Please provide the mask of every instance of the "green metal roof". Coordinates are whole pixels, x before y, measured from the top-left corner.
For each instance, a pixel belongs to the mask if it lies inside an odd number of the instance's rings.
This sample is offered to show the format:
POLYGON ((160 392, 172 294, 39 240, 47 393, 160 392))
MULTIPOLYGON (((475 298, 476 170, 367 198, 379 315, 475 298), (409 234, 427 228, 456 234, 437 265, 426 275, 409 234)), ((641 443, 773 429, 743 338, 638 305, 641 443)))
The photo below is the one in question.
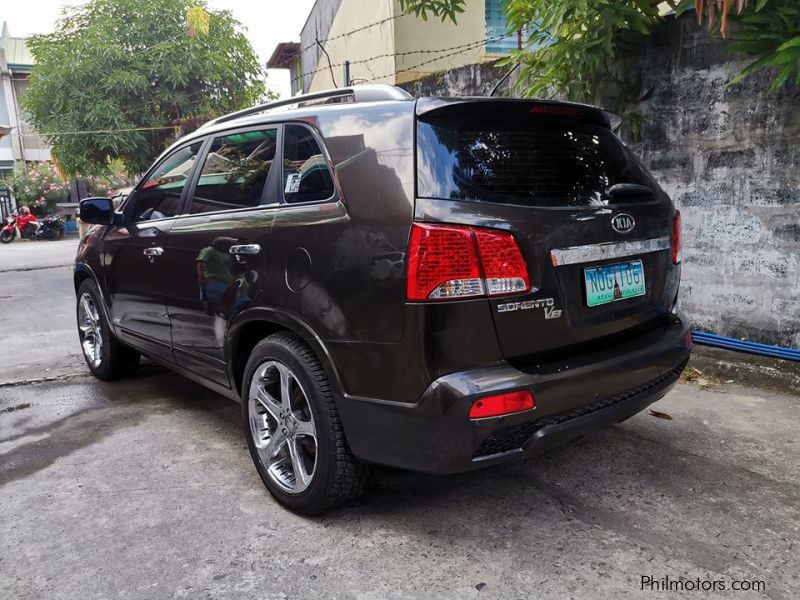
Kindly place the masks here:
POLYGON ((0 46, 5 50, 5 58, 10 69, 18 71, 30 71, 35 64, 35 59, 27 44, 27 38, 11 37, 7 25, 3 22, 2 35, 0 38, 0 46))

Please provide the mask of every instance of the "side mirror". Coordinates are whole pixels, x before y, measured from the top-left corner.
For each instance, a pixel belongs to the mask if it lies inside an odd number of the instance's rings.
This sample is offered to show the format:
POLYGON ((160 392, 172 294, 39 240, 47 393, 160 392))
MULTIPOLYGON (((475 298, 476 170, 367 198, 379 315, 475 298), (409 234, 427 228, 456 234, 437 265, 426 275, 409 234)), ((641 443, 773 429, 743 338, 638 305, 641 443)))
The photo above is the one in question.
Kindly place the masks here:
POLYGON ((112 225, 115 223, 115 212, 112 200, 108 198, 100 197, 95 198, 88 198, 81 201, 79 207, 80 212, 79 216, 82 221, 89 224, 112 225))

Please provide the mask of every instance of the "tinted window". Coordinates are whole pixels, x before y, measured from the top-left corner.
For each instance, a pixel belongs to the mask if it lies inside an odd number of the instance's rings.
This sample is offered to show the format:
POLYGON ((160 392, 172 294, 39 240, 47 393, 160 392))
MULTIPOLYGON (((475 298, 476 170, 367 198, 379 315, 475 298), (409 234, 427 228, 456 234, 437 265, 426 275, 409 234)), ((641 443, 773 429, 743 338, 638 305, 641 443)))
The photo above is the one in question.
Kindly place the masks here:
MULTIPOLYGON (((603 127, 574 120, 532 116, 526 113, 494 118, 474 115, 470 118, 439 119, 418 123, 418 180, 419 196, 426 197, 551 207, 568 206, 590 206, 609 204, 606 189, 617 183, 635 183, 645 185, 655 191, 659 188, 632 155, 609 130, 603 127)), ((626 202, 641 201, 641 197, 627 197, 626 202)))
POLYGON ((168 156, 159 163, 151 174, 139 187, 136 194, 132 217, 134 221, 140 221, 167 218, 178 215, 182 209, 181 196, 199 151, 202 145, 202 140, 194 144, 177 150, 168 156))
POLYGON ((283 181, 284 198, 287 203, 309 202, 325 200, 333 196, 334 190, 333 181, 324 156, 318 143, 310 130, 304 126, 288 124, 284 130, 283 181))
POLYGON ((195 190, 190 212, 194 214, 236 208, 243 208, 257 206, 266 202, 265 186, 275 155, 277 139, 277 128, 244 132, 219 137, 214 139, 204 162, 195 190))

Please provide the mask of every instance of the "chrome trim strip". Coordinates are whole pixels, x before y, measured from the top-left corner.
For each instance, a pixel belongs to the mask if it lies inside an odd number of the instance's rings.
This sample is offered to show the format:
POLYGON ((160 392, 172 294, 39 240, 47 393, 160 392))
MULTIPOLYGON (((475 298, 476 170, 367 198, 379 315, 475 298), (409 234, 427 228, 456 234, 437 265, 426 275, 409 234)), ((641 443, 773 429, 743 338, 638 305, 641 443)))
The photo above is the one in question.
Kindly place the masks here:
POLYGON ((578 246, 561 249, 551 249, 551 258, 553 266, 560 266, 598 261, 654 252, 669 249, 671 242, 669 236, 641 240, 618 242, 612 242, 590 245, 578 246))

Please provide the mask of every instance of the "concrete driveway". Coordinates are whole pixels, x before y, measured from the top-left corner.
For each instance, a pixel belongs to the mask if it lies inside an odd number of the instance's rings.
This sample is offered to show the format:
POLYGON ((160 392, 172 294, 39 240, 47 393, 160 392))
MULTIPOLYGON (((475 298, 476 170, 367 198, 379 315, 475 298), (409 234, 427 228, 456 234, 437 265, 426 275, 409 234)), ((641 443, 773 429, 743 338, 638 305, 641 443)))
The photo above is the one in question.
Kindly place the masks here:
MULTIPOLYGON (((721 382, 683 383, 652 408, 673 418, 669 420, 644 414, 533 461, 459 476, 435 477, 377 468, 371 489, 358 504, 314 520, 295 516, 273 503, 252 466, 243 437, 237 405, 171 373, 148 368, 127 380, 108 385, 80 375, 35 384, 9 370, 8 352, 0 371, 8 379, 0 392, 0 598, 367 598, 580 598, 593 599, 665 597, 794 599, 800 597, 800 399, 792 394, 721 382), (717 592, 659 592, 641 588, 642 577, 698 585, 715 584, 717 592), (760 591, 730 591, 737 583, 760 591)), ((7 320, 10 308, 23 306, 28 313, 66 314, 50 348, 22 337, 3 338, 5 349, 45 365, 77 353, 68 268, 50 267, 43 270, 3 275, 20 283, 0 300, 0 315, 7 320), (40 289, 34 272, 53 285, 40 289)), ((73 372, 85 372, 79 362, 72 363, 73 372)))
POLYGON ((78 344, 75 323, 75 297, 72 279, 72 269, 78 244, 77 237, 70 237, 61 241, 47 242, 33 242, 19 239, 7 245, 0 246, 0 329, 3 348, 0 352, 0 385, 22 380, 51 379, 84 372, 84 364, 78 344))

